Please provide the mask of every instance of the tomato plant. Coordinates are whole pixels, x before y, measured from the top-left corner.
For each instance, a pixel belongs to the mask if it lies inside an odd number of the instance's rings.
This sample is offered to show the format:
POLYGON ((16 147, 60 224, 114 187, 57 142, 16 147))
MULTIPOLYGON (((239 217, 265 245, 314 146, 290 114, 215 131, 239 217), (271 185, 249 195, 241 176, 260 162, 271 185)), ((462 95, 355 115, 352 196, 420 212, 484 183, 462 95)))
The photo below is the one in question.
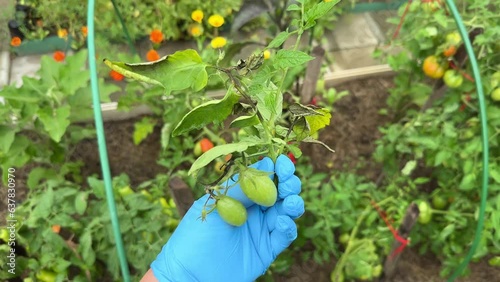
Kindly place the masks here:
MULTIPOLYGON (((404 49, 396 55, 387 55, 388 63, 397 73, 387 102, 394 119, 392 124, 381 128, 382 137, 378 140, 374 158, 383 165, 386 178, 381 186, 389 193, 398 193, 400 202, 407 203, 419 198, 420 218, 411 235, 412 245, 417 246, 422 253, 429 251, 435 253, 444 263, 440 274, 447 277, 460 263, 472 241, 476 224, 479 201, 477 197, 478 190, 481 186, 480 174, 482 167, 479 161, 482 157, 481 138, 481 126, 479 122, 477 91, 471 65, 463 51, 463 40, 459 38, 453 18, 444 7, 424 11, 420 9, 409 9, 403 20, 404 5, 398 12, 399 17, 389 20, 395 24, 401 24, 398 37, 391 43, 404 49), (436 78, 431 81, 427 77, 436 78)), ((492 34, 500 34, 500 29, 493 19, 497 17, 490 9, 478 2, 465 0, 460 12, 477 58, 484 91, 490 95, 486 101, 488 136, 490 156, 500 154, 498 134, 500 126, 500 108, 491 95, 496 88, 500 59, 497 55, 497 41, 491 38, 492 34)), ((480 244, 472 258, 479 260, 490 254, 499 252, 497 233, 500 227, 496 214, 500 208, 496 201, 500 185, 500 175, 494 171, 500 167, 500 160, 490 157, 490 193, 487 198, 485 225, 480 244)), ((428 7, 428 1, 413 1, 413 5, 428 7)), ((500 8, 500 3, 494 3, 494 9, 500 8)))
MULTIPOLYGON (((194 108, 182 117, 175 126, 170 127, 164 134, 179 136, 211 124, 220 124, 232 115, 238 116, 229 123, 231 128, 245 128, 250 134, 231 143, 223 142, 203 153, 192 165, 187 174, 196 177, 211 163, 229 154, 233 156, 220 168, 222 175, 214 183, 206 187, 212 198, 219 198, 226 194, 229 188, 220 185, 233 174, 240 173, 239 182, 244 193, 251 199, 264 206, 271 206, 276 202, 277 194, 276 186, 267 174, 245 167, 265 154, 275 161, 278 155, 292 152, 297 158, 302 154, 297 145, 301 142, 311 142, 320 144, 332 151, 328 146, 312 137, 320 130, 330 123, 331 114, 328 109, 303 105, 296 103, 289 105, 290 120, 286 126, 282 126, 283 102, 283 92, 290 83, 289 68, 303 68, 305 63, 314 58, 299 49, 298 43, 291 49, 285 49, 281 47, 285 41, 293 35, 297 35, 296 42, 299 42, 301 35, 315 25, 315 21, 319 19, 334 7, 336 2, 325 2, 305 1, 291 6, 288 10, 299 15, 300 20, 287 30, 279 32, 265 49, 279 49, 274 55, 265 61, 262 49, 250 55, 247 59, 232 63, 231 58, 225 59, 223 53, 219 53, 217 62, 205 61, 196 50, 191 49, 179 51, 151 64, 146 65, 119 63, 105 60, 105 64, 114 70, 130 78, 163 87, 163 90, 167 95, 180 90, 198 92, 207 87, 209 75, 221 77, 228 82, 227 92, 222 99, 208 101, 194 108), (153 74, 148 68, 156 68, 153 74)), ((218 50, 209 50, 216 55, 218 50)), ((203 144, 199 143, 203 152, 203 144)))

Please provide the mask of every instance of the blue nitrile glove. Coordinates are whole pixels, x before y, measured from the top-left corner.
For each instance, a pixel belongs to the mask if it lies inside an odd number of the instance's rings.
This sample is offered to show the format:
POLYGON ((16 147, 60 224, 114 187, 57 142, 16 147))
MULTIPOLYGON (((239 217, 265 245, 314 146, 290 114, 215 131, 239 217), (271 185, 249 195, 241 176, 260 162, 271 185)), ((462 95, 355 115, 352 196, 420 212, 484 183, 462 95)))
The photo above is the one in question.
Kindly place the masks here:
POLYGON ((275 171, 279 179, 278 190, 278 200, 276 204, 268 209, 254 203, 245 196, 238 185, 229 189, 228 195, 239 200, 247 207, 248 217, 247 222, 239 227, 232 226, 223 221, 215 210, 208 215, 205 222, 201 221, 200 216, 208 194, 197 200, 186 214, 173 234, 151 266, 154 275, 159 281, 200 282, 242 282, 253 281, 263 274, 270 265, 283 250, 288 247, 297 236, 297 228, 293 219, 297 218, 304 213, 304 203, 302 198, 298 195, 301 190, 301 183, 299 178, 294 175, 295 167, 288 157, 282 155, 277 158, 276 167, 270 158, 265 158, 251 166, 257 169, 270 172, 275 171))

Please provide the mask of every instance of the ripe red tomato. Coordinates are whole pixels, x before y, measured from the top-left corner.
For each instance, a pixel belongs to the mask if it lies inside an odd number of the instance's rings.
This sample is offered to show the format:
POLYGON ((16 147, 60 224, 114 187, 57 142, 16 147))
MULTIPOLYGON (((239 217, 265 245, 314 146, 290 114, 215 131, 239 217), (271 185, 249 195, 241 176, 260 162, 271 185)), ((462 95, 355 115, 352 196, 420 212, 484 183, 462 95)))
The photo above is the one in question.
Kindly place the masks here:
POLYGON ((208 139, 208 138, 204 138, 195 144, 193 151, 193 152, 195 156, 199 156, 204 153, 213 148, 214 146, 214 145, 211 140, 208 139))

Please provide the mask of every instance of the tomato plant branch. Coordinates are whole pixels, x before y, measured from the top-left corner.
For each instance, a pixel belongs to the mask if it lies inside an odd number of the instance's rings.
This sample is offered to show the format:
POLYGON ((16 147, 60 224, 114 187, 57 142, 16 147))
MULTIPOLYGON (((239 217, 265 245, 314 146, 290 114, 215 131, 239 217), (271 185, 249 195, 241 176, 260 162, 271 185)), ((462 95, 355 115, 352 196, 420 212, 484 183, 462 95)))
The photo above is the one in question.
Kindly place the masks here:
MULTIPOLYGON (((355 226, 351 232, 347 245, 346 249, 344 253, 337 264, 332 275, 333 279, 332 281, 340 281, 341 274, 346 263, 347 258, 354 250, 355 245, 353 244, 353 240, 356 236, 361 225, 366 217, 370 212, 372 208, 371 204, 367 206, 359 216, 355 226)), ((387 202, 392 201, 392 197, 389 197, 376 204, 380 206, 387 202)))

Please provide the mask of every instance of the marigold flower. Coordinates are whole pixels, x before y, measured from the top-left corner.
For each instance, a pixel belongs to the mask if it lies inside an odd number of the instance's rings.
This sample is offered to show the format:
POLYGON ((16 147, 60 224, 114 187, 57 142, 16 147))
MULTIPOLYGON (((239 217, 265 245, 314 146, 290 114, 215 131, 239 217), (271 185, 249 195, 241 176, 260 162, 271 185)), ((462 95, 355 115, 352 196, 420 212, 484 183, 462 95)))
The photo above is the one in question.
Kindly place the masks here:
POLYGON ((217 28, 218 27, 222 26, 224 23, 224 19, 221 15, 217 14, 213 14, 215 15, 210 16, 208 20, 208 23, 212 26, 217 28))
POLYGON ((52 226, 51 228, 54 233, 59 233, 61 229, 61 226, 59 225, 52 225, 52 226))
POLYGON ((67 29, 58 29, 57 33, 58 37, 62 38, 66 38, 68 34, 68 33, 67 29))
POLYGON ((220 36, 213 38, 211 41, 211 47, 215 49, 224 47, 226 45, 227 41, 224 37, 221 37, 220 36))
POLYGON ((188 30, 190 35, 194 36, 192 37, 197 37, 201 35, 203 33, 203 29, 201 25, 197 24, 194 24, 190 25, 188 30))
POLYGON ((146 59, 151 62, 154 61, 156 61, 160 59, 160 57, 156 50, 152 49, 148 51, 146 55, 146 59))
POLYGON ((112 69, 109 73, 110 76, 113 80, 118 81, 122 81, 124 78, 125 77, 121 74, 113 70, 112 69))
POLYGON ((56 51, 55 53, 54 51, 53 57, 55 61, 60 62, 64 61, 65 57, 65 53, 61 51, 56 51))
POLYGON ((150 36, 150 41, 154 43, 161 43, 163 40, 163 35, 161 31, 157 29, 155 29, 151 31, 150 36))
POLYGON ((195 21, 199 23, 201 23, 202 19, 203 19, 204 15, 203 11, 202 11, 198 9, 194 11, 193 11, 191 15, 191 18, 195 21))
POLYGON ((13 37, 11 40, 10 45, 14 47, 16 47, 20 46, 21 42, 22 42, 20 38, 16 36, 17 37, 13 37))
POLYGON ((269 50, 265 50, 263 53, 264 60, 265 58, 266 60, 270 58, 271 56, 271 52, 269 50))
POLYGON ((88 32, 87 26, 83 26, 82 28, 81 26, 81 32, 85 38, 87 36, 88 32))

